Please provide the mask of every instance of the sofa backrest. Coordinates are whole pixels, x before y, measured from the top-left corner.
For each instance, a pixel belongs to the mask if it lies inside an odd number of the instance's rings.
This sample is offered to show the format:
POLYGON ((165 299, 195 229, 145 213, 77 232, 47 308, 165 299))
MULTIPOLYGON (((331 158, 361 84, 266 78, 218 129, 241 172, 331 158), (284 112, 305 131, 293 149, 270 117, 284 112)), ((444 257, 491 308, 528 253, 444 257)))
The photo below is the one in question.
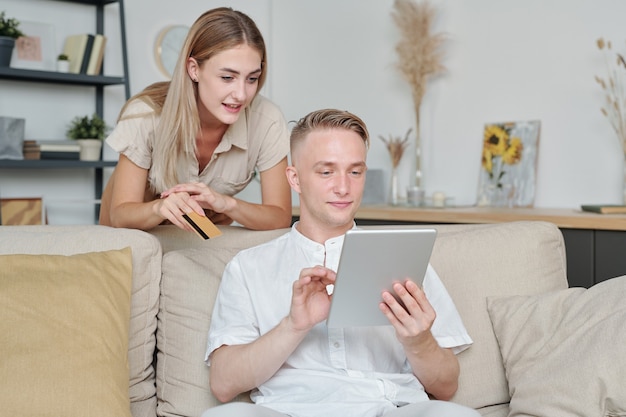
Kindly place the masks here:
POLYGON ((514 222, 488 225, 436 226, 439 232, 432 255, 431 262, 449 291, 474 342, 471 348, 458 355, 461 368, 459 387, 453 401, 475 408, 507 403, 510 399, 502 358, 487 310, 486 298, 490 296, 521 295, 537 294, 567 288, 566 261, 564 241, 560 231, 554 224, 542 222, 514 222))

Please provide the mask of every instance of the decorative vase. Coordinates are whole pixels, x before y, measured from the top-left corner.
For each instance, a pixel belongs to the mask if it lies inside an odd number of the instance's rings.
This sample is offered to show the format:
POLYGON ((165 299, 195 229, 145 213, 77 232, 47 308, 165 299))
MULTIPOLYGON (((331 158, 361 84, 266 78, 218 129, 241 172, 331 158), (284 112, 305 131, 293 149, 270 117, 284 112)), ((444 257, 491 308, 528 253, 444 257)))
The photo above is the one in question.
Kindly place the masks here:
POLYGON ((513 207, 514 193, 514 189, 512 184, 504 183, 506 184, 491 184, 487 185, 485 198, 486 200, 484 205, 491 207, 506 207, 510 208, 513 207))
POLYGON ((56 64, 57 72, 68 73, 69 71, 69 66, 70 62, 67 60, 57 60, 56 64))
POLYGON ((398 204, 399 199, 398 198, 398 172, 397 167, 392 167, 390 182, 389 195, 389 204, 394 206, 398 204))
POLYGON ((623 187, 622 185, 623 191, 623 204, 626 205, 626 148, 624 154, 623 174, 623 187))
POLYGON ((0 67, 9 67, 10 65, 12 54, 15 44, 15 39, 10 37, 4 36, 0 36, 0 67))
POLYGON ((79 159, 83 161, 96 161, 100 160, 100 157, 102 145, 102 141, 98 139, 80 139, 76 141, 79 143, 80 147, 79 159))

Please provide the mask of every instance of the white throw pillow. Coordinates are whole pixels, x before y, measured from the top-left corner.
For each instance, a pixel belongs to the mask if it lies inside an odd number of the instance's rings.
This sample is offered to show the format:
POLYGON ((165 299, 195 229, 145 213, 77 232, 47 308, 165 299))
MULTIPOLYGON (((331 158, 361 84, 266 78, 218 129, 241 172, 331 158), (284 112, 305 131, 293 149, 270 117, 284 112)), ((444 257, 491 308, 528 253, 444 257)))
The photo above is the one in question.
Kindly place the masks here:
POLYGON ((500 348, 506 372, 511 399, 509 417, 530 415, 550 417, 561 416, 626 416, 626 391, 623 386, 626 381, 626 356, 623 351, 626 344, 626 276, 606 281, 588 289, 574 288, 532 296, 488 297, 488 310, 500 348))

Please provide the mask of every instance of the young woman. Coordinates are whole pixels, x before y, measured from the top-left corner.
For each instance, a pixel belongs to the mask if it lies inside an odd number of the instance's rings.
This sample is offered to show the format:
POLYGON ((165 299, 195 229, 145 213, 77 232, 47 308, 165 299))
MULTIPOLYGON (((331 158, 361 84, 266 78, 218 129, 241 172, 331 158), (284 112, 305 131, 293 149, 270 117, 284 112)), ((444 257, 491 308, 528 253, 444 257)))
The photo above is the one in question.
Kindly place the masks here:
POLYGON ((192 230, 182 215, 192 211, 208 216, 215 224, 229 224, 234 221, 247 228, 260 230, 287 227, 291 222, 291 195, 285 172, 289 147, 289 132, 280 108, 258 94, 267 76, 267 57, 263 37, 253 21, 243 13, 227 8, 216 8, 201 15, 191 27, 176 65, 171 82, 155 83, 130 99, 122 109, 115 129, 107 139, 107 143, 120 154, 118 163, 103 193, 99 224, 148 230, 166 221, 186 230, 192 230), (233 197, 253 179, 256 171, 260 172, 262 204, 253 204, 233 197))

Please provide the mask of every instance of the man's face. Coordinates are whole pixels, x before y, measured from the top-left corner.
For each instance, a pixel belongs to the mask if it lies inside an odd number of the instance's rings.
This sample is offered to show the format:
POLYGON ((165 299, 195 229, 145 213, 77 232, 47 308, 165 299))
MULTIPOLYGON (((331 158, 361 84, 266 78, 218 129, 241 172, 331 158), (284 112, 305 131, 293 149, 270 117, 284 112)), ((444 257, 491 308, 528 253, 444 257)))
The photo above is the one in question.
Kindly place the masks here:
POLYGON ((300 194, 301 220, 309 230, 317 228, 323 230, 343 232, 351 228, 354 216, 361 202, 365 182, 367 149, 363 140, 358 134, 346 129, 329 129, 315 131, 309 134, 292 157, 294 166, 288 169, 288 176, 293 189, 300 194))

